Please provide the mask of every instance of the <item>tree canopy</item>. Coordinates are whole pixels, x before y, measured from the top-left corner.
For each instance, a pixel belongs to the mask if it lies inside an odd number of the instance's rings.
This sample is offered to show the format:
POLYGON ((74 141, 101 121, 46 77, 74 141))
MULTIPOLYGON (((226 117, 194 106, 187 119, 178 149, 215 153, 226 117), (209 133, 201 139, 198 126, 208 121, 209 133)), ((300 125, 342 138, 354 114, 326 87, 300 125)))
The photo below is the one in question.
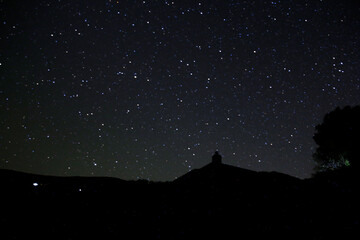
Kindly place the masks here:
POLYGON ((342 109, 338 107, 333 111, 325 115, 324 119, 322 124, 316 126, 315 130, 316 130, 313 138, 318 146, 314 155, 314 159, 317 165, 316 170, 321 172, 322 171, 332 170, 348 166, 355 168, 359 168, 360 166, 360 106, 351 107, 347 106, 342 109))

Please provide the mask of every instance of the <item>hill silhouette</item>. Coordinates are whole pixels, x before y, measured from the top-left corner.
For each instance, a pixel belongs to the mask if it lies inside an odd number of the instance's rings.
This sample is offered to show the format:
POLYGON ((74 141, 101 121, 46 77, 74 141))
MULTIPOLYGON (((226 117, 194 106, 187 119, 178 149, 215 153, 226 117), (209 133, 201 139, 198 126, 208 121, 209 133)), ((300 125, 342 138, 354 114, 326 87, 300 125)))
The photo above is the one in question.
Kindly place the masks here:
POLYGON ((276 172, 256 172, 216 162, 213 162, 199 169, 193 170, 171 182, 128 181, 105 177, 56 177, 22 173, 9 170, 0 170, 0 184, 3 210, 0 218, 2 229, 0 235, 4 239, 21 239, 35 237, 39 239, 72 239, 96 238, 107 239, 131 238, 162 239, 214 238, 254 238, 273 237, 287 239, 328 239, 340 235, 344 238, 348 234, 354 237, 359 228, 360 213, 359 208, 359 190, 353 174, 346 171, 319 175, 315 178, 303 180, 276 172))
POLYGON ((192 184, 216 184, 243 183, 243 184, 250 180, 252 184, 265 184, 276 183, 280 181, 284 184, 299 182, 301 181, 299 179, 288 175, 276 172, 258 172, 221 163, 218 164, 214 163, 210 163, 199 169, 195 169, 174 180, 175 183, 179 182, 184 183, 189 182, 192 184))

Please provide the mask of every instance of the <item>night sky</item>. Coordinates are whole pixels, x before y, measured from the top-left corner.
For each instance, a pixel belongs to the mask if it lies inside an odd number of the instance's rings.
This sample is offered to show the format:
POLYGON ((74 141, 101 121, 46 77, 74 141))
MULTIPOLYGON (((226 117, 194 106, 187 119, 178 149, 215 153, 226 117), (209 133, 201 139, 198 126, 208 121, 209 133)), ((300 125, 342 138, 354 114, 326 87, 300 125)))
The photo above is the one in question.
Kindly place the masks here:
POLYGON ((360 4, 355 1, 188 1, 136 1, 84 1, 6 1, 0 3, 0 168, 50 175, 110 176, 126 179, 172 180, 195 168, 199 168, 209 163, 215 150, 219 150, 225 163, 257 171, 277 171, 303 178, 310 177, 314 166, 312 156, 316 146, 312 138, 315 126, 321 123, 324 115, 339 106, 360 104, 360 4))

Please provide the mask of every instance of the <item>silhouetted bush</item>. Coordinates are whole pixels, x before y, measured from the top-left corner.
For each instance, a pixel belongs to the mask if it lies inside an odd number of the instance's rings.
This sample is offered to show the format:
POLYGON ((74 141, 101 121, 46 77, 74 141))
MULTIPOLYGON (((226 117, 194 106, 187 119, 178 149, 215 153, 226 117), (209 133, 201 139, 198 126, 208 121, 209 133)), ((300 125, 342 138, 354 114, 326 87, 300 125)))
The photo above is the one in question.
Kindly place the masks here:
POLYGON ((342 109, 338 107, 333 111, 325 115, 324 119, 322 124, 316 126, 316 131, 313 138, 318 146, 313 156, 317 165, 315 169, 319 172, 338 169, 349 166, 358 169, 359 167, 360 145, 360 106, 351 107, 347 106, 342 109))

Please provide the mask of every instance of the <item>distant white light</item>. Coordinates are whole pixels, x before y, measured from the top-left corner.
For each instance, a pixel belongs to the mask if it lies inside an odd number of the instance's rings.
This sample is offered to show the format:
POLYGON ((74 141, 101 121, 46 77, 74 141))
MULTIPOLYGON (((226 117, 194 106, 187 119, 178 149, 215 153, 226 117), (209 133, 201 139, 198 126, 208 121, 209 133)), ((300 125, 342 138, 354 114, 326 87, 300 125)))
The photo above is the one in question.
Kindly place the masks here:
POLYGON ((39 186, 40 185, 36 182, 34 182, 33 185, 35 187, 39 186))

